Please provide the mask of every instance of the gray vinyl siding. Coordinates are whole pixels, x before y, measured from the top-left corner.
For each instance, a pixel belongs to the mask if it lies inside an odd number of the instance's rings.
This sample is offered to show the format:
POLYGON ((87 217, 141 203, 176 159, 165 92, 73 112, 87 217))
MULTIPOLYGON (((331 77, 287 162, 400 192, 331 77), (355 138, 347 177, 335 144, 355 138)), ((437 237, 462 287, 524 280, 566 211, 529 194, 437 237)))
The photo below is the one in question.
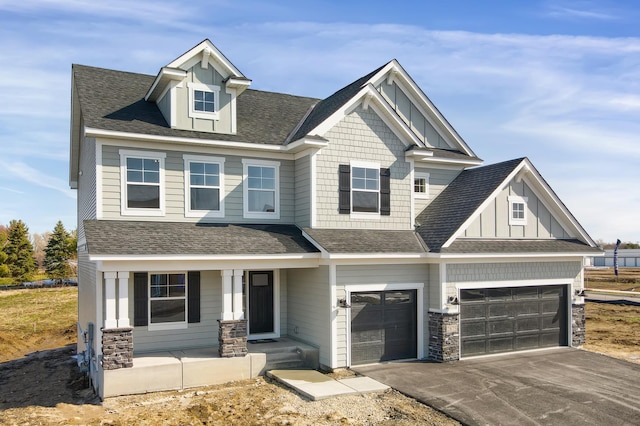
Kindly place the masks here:
POLYGON ((404 161, 406 147, 371 108, 366 111, 359 107, 349 114, 323 136, 329 140, 329 145, 317 153, 316 168, 317 174, 316 199, 316 228, 401 229, 412 229, 411 206, 412 186, 409 163, 404 161), (347 214, 339 214, 339 178, 338 169, 340 164, 349 164, 351 160, 365 161, 379 163, 381 168, 390 168, 391 180, 390 179, 391 211, 390 216, 381 216, 370 219, 356 219, 347 214))
POLYGON ((498 195, 465 231, 465 237, 508 238, 550 238, 554 239, 571 238, 569 234, 546 207, 543 203, 526 184, 524 181, 519 182, 511 181, 507 187, 502 191, 498 195), (507 198, 512 195, 527 197, 526 210, 527 225, 509 225, 509 202, 507 198))
POLYGON ((562 261, 558 262, 530 262, 496 263, 447 264, 447 294, 451 296, 457 296, 456 284, 462 286, 467 282, 481 282, 486 281, 487 287, 508 286, 514 281, 539 280, 565 280, 575 288, 582 288, 582 261, 562 261))
POLYGON ((77 201, 78 233, 78 241, 83 241, 85 237, 84 232, 83 221, 96 218, 97 211, 96 202, 96 142, 94 138, 84 138, 80 144, 80 163, 79 168, 82 172, 78 177, 77 201))
POLYGON ((455 169, 448 169, 429 167, 422 167, 416 166, 414 170, 415 173, 429 173, 429 195, 427 199, 415 198, 414 201, 414 208, 415 216, 417 216, 460 174, 461 170, 455 169))
POLYGON ((390 85, 386 84, 386 79, 377 88, 407 125, 411 128, 418 137, 430 147, 449 149, 451 148, 413 103, 411 103, 407 95, 394 82, 390 85))
POLYGON ((167 123, 170 125, 171 121, 171 101, 172 91, 168 90, 163 97, 156 102, 156 103, 167 123))
POLYGON ((301 227, 311 227, 311 156, 306 156, 295 160, 295 223, 301 227))
POLYGON ((224 77, 216 71, 214 67, 210 65, 207 69, 203 69, 199 62, 187 71, 187 75, 186 79, 181 86, 173 89, 176 97, 176 127, 181 129, 230 134, 231 130, 232 116, 231 95, 225 91, 224 77), (189 117, 189 91, 188 82, 219 86, 219 119, 215 120, 209 120, 189 117))
MULTIPOLYGON (((428 353, 428 316, 429 296, 429 265, 423 264, 408 264, 404 265, 379 265, 337 266, 337 299, 345 298, 349 286, 354 285, 408 283, 424 283, 423 298, 423 318, 417 319, 423 323, 423 332, 425 336, 423 340, 423 353, 428 353)), ((350 326, 349 309, 338 309, 337 347, 337 366, 347 366, 348 339, 347 334, 350 326)))
POLYGON ((330 336, 331 330, 330 307, 332 303, 330 299, 329 266, 321 266, 313 269, 291 269, 286 271, 288 280, 287 291, 287 334, 291 337, 315 346, 319 348, 319 358, 321 365, 331 366, 331 345, 330 336))
MULTIPOLYGON (((87 330, 89 322, 94 323, 96 332, 104 324, 96 324, 96 291, 97 287, 96 278, 96 267, 94 263, 89 261, 89 255, 85 247, 78 251, 78 322, 83 330, 87 330)), ((86 349, 82 340, 82 336, 78 335, 77 349, 80 352, 86 349)), ((98 339, 94 337, 94 354, 98 349, 98 339)))
MULTIPOLYGON (((121 190, 120 159, 119 150, 128 148, 121 146, 103 145, 103 210, 105 219, 199 222, 224 223, 230 222, 241 223, 255 223, 257 219, 243 219, 243 168, 242 159, 250 157, 226 156, 224 166, 225 218, 201 218, 185 217, 184 176, 184 154, 203 155, 186 151, 167 150, 165 162, 165 191, 166 209, 165 216, 121 216, 121 190)), ((294 176, 294 160, 280 160, 280 206, 281 212, 280 219, 259 219, 265 223, 294 223, 295 217, 294 176)), ((159 152, 156 150, 145 150, 135 148, 139 151, 159 152)), ((211 156, 216 156, 215 152, 211 152, 211 156)))
MULTIPOLYGON (((222 279, 219 271, 201 271, 201 321, 197 323, 189 323, 187 329, 149 331, 147 326, 134 327, 133 335, 134 347, 134 353, 203 347, 213 347, 218 345, 218 323, 222 310, 221 300, 222 290, 222 279)), ((129 317, 133 323, 134 316, 133 307, 133 272, 129 279, 129 317)))

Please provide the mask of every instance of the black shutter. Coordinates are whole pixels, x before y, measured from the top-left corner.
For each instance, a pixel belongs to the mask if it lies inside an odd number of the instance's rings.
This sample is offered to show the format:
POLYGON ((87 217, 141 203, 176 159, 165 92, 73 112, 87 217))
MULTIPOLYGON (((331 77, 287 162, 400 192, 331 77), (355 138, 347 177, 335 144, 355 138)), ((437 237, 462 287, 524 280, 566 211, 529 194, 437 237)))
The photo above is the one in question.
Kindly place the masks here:
POLYGON ((350 196, 351 188, 350 189, 351 181, 351 172, 350 165, 339 165, 339 214, 350 214, 351 210, 350 196))
POLYGON ((380 215, 390 215, 390 169, 386 168, 381 168, 380 171, 380 215))
POLYGON ((148 326, 148 277, 146 272, 138 272, 134 274, 134 326, 148 326))
POLYGON ((188 274, 188 323, 196 323, 200 322, 200 271, 189 271, 188 274))

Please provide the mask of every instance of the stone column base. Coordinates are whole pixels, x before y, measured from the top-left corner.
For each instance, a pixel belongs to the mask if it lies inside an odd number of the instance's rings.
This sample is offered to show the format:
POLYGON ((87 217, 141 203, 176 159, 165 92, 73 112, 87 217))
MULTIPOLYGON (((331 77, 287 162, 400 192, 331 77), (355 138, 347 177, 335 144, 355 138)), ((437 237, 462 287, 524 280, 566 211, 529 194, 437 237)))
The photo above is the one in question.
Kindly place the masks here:
POLYGON ((578 347, 582 346, 585 342, 585 305, 578 305, 572 304, 572 334, 571 347, 578 347))
POLYGON ((133 367, 133 328, 117 328, 113 329, 102 329, 102 366, 104 370, 113 370, 123 368, 129 368, 133 367))
POLYGON ((218 320, 219 324, 219 335, 218 339, 219 345, 219 353, 220 357, 240 357, 244 356, 248 353, 247 346, 247 320, 218 320))
POLYGON ((459 315, 442 313, 428 312, 429 324, 429 336, 428 355, 429 359, 440 362, 454 361, 459 359, 459 315))

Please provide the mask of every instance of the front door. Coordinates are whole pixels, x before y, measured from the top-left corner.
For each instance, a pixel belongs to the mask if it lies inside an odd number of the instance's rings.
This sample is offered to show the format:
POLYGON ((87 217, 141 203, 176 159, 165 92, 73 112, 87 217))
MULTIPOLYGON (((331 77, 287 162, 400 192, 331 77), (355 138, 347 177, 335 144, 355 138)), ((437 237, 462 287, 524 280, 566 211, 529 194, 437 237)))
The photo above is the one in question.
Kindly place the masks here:
POLYGON ((269 333, 274 333, 274 292, 273 271, 249 271, 249 333, 253 335, 269 333))

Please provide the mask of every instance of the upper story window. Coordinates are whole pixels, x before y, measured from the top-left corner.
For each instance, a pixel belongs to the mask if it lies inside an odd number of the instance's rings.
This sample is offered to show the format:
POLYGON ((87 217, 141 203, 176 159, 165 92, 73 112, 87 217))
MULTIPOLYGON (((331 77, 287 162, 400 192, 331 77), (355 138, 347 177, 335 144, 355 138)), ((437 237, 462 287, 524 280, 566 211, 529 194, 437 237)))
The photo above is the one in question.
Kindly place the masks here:
POLYGON ((421 172, 414 172, 414 183, 413 194, 415 198, 425 199, 429 198, 429 174, 421 172))
POLYGON ((186 325, 187 321, 187 296, 186 273, 162 273, 162 274, 149 274, 149 305, 149 325, 151 330, 154 325, 169 325, 177 326, 186 325))
POLYGON ((526 225, 527 221, 526 213, 527 211, 526 205, 527 203, 527 198, 518 196, 508 196, 509 210, 509 225, 526 225))
POLYGON ((121 178, 121 215, 137 215, 160 216, 164 215, 164 160, 167 154, 155 152, 120 150, 121 178))
POLYGON ((189 117, 194 118, 208 119, 210 120, 219 118, 219 98, 220 86, 209 85, 198 83, 188 83, 189 95, 189 117))
POLYGON ((390 169, 380 168, 379 164, 359 161, 353 161, 348 165, 339 165, 339 214, 350 214, 356 218, 370 218, 382 215, 390 215, 390 169))
POLYGON ((253 160, 243 159, 243 180, 244 218, 266 218, 279 219, 280 217, 279 170, 280 162, 257 160, 253 160))
POLYGON ((185 216, 190 217, 224 217, 224 158, 214 157, 184 155, 185 169, 185 216))

